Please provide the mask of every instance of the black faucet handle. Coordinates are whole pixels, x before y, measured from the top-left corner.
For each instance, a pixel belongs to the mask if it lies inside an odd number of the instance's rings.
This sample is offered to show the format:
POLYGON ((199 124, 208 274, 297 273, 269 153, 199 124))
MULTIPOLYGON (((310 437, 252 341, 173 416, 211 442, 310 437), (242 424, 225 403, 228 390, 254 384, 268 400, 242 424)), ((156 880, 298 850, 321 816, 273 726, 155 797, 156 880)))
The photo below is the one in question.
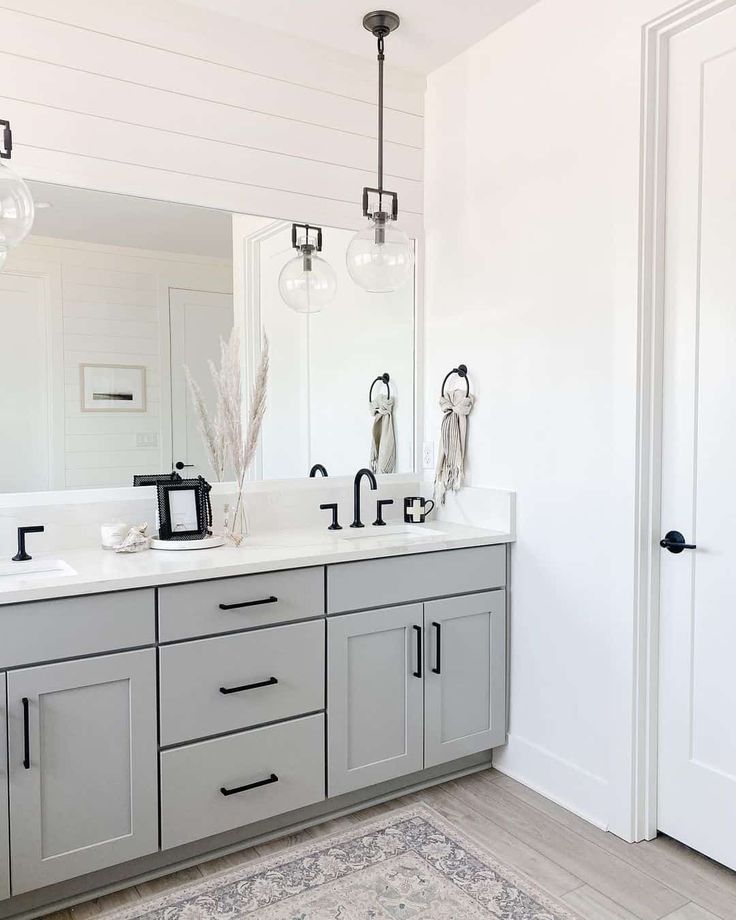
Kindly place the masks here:
POLYGON ((394 499, 379 499, 377 502, 377 515, 376 519, 373 523, 374 526, 386 526, 386 523, 383 518, 383 507, 394 504, 394 499))
POLYGON ((18 549, 16 555, 12 557, 12 561, 28 561, 33 558, 26 552, 25 543, 25 536, 29 533, 41 533, 45 531, 44 525, 34 525, 32 526, 18 527, 17 531, 18 549))
POLYGON ((336 503, 324 503, 319 506, 321 510, 331 510, 332 514, 332 522, 327 529, 332 530, 340 530, 342 528, 338 521, 338 504, 336 503))

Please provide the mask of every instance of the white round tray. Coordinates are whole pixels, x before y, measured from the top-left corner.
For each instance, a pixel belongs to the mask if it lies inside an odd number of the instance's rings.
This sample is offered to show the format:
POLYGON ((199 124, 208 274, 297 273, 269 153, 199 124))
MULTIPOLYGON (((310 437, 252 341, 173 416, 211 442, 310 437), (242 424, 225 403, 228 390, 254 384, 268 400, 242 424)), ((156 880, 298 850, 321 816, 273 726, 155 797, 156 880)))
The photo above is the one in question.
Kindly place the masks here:
POLYGON ((212 536, 196 540, 162 540, 154 538, 151 543, 151 549, 171 551, 178 551, 199 550, 217 547, 224 545, 226 541, 222 536, 212 536))

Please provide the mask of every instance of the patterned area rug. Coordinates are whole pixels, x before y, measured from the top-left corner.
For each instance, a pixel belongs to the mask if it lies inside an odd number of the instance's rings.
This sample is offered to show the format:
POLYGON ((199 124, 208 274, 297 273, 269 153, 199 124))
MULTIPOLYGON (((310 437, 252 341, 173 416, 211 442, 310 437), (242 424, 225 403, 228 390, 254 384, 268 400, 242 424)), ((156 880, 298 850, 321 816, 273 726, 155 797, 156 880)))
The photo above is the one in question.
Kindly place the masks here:
POLYGON ((105 915, 105 920, 283 920, 506 920, 580 920, 570 910, 497 861, 490 854, 424 804, 395 811, 381 819, 357 825, 353 831, 302 844, 272 857, 260 860, 137 905, 105 915))

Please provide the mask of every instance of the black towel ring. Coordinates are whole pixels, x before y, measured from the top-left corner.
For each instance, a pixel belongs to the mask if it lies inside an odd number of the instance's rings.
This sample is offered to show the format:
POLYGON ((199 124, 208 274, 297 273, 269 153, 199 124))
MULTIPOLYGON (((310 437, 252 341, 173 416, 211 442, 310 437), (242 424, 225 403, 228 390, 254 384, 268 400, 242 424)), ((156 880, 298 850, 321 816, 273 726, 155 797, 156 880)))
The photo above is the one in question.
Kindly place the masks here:
POLYGON ((377 376, 373 381, 370 387, 369 394, 369 402, 372 401, 372 396, 374 387, 377 383, 381 382, 386 385, 388 398, 390 398, 391 394, 389 382, 390 378, 389 374, 386 372, 381 375, 377 376))
POLYGON ((454 368, 444 378, 441 389, 441 396, 445 397, 445 386, 448 380, 453 374, 457 374, 461 378, 465 380, 466 386, 466 397, 469 396, 470 390, 467 365, 461 364, 454 368))

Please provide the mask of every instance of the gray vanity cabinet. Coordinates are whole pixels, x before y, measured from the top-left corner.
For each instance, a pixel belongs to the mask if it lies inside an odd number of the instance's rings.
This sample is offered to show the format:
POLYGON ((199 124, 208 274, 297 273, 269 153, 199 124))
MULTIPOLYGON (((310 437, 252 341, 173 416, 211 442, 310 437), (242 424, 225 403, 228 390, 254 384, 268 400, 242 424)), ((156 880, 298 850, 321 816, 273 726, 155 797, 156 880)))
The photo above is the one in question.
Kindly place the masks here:
POLYGON ((155 650, 145 649, 11 671, 7 676, 8 687, 11 860, 13 895, 25 892, 154 852, 158 846, 156 687, 155 650))
POLYGON ((423 611, 421 603, 328 618, 328 794, 332 797, 423 769, 422 713, 423 707, 423 683, 420 664, 423 611))
POLYGON ((0 674, 0 901, 6 899, 10 896, 9 853, 8 783, 6 737, 6 681, 5 674, 0 674))
POLYGON ((505 743, 505 618, 505 591, 499 590, 477 594, 431 601, 424 604, 424 616, 426 656, 424 702, 424 767, 429 768, 505 743))

